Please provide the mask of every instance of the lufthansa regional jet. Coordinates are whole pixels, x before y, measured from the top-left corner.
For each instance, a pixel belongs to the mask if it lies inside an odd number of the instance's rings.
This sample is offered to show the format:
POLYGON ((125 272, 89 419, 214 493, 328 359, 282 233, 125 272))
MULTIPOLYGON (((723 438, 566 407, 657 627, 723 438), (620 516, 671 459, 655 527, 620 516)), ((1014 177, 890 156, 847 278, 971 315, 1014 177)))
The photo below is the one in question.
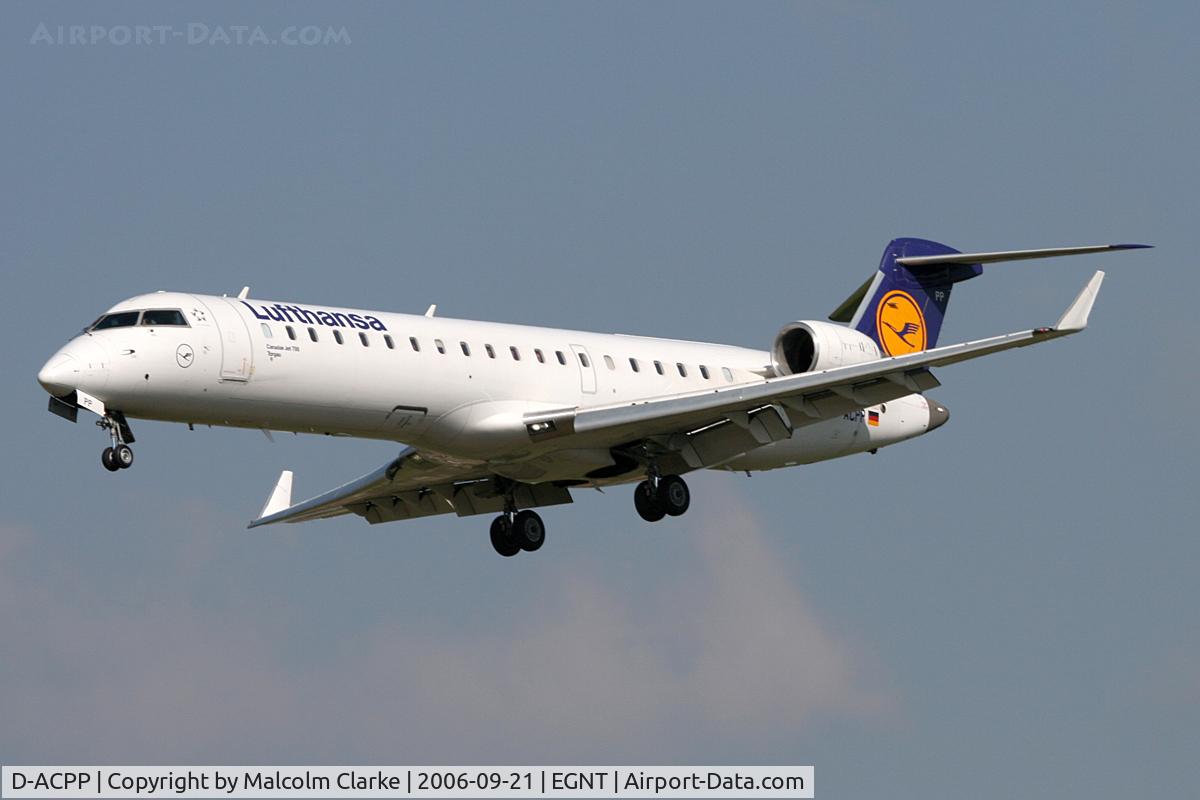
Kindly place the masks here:
POLYGON ((133 464, 131 419, 360 437, 406 444, 396 456, 371 473, 308 500, 292 503, 292 471, 283 471, 253 527, 355 514, 373 524, 439 514, 491 514, 490 543, 503 557, 540 549, 546 528, 534 508, 573 502, 570 490, 633 483, 635 511, 650 523, 688 511, 691 495, 682 475, 701 468, 751 472, 800 465, 875 450, 925 434, 947 423, 949 412, 925 393, 941 384, 931 369, 1083 331, 1105 273, 1096 272, 1055 325, 945 346, 936 345, 953 285, 981 275, 985 263, 1136 249, 1146 245, 1114 245, 971 253, 922 239, 900 238, 887 245, 878 270, 825 320, 794 321, 783 326, 767 352, 724 345, 442 318, 431 309, 422 316, 251 299, 246 288, 235 297, 159 292, 126 299, 111 308, 50 358, 38 374, 55 414, 75 422, 81 409, 94 416, 112 442, 101 454, 104 468, 116 472, 133 464))

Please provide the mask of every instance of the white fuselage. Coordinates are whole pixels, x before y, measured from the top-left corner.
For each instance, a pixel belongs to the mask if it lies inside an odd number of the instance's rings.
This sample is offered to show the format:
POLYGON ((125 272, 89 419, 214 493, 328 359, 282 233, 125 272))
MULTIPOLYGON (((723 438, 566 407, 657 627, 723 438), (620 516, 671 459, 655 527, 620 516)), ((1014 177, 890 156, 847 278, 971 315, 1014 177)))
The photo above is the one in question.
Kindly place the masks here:
MULTIPOLYGON (((628 404, 649 398, 709 391, 732 384, 757 383, 771 376, 771 355, 763 351, 722 345, 224 297, 162 292, 126 299, 107 312, 179 310, 184 324, 132 324, 89 330, 68 342, 44 367, 38 379, 53 395, 81 390, 131 418, 360 437, 405 442, 446 460, 492 465, 520 476, 519 463, 540 458, 540 480, 580 477, 606 461, 607 455, 588 453, 588 442, 562 438, 540 443, 532 440, 524 422, 526 415, 563 409, 628 404)), ((926 398, 916 394, 821 423, 799 419, 792 438, 757 448, 715 467, 758 470, 804 463, 870 450, 922 434, 932 428, 926 398)), ((601 483, 636 479, 631 475, 591 481, 601 483)))

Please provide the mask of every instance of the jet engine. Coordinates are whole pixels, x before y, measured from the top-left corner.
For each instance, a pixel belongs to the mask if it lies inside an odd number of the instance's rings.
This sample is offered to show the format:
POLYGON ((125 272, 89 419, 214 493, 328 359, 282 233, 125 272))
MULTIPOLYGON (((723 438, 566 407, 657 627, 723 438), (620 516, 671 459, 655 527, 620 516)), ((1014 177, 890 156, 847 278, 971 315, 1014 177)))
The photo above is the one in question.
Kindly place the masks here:
POLYGON ((772 365, 776 375, 781 376, 823 370, 876 360, 881 357, 877 344, 869 337, 856 330, 841 325, 820 321, 797 321, 785 325, 776 336, 772 350, 772 365))

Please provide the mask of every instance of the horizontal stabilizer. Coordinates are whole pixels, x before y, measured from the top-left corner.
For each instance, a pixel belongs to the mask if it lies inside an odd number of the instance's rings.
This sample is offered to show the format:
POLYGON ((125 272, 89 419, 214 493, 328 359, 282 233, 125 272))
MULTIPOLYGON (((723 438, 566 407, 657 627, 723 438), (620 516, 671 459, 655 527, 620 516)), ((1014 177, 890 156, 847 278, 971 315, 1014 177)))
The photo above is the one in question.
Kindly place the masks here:
POLYGON ((1111 244, 1105 245, 989 252, 944 254, 895 258, 896 263, 911 267, 915 267, 954 264, 980 264, 1107 252, 1126 250, 1151 248, 1153 245, 1135 244, 1111 244))
POLYGON ((1097 271, 1076 298, 1060 319, 1055 328, 1060 331, 1080 331, 1086 328, 1090 312, 1094 304, 1105 275, 1104 271, 1097 271))
POLYGON ((293 477, 293 472, 289 470, 283 470, 273 490, 260 514, 260 518, 266 517, 284 510, 291 506, 291 501, 293 477))

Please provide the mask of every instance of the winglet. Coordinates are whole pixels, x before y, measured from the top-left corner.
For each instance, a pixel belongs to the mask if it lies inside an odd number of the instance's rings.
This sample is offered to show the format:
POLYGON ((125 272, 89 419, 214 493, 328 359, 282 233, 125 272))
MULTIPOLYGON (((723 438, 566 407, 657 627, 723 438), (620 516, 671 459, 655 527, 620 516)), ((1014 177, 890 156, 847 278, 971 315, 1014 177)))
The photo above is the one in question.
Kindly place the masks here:
POLYGON ((1066 332, 1077 332, 1086 328, 1090 312, 1094 304, 1105 275, 1104 271, 1097 271, 1085 286, 1055 326, 1056 330, 1066 332))
POLYGON ((289 508, 291 503, 293 472, 289 470, 283 470, 272 492, 258 517, 261 519, 289 508))

